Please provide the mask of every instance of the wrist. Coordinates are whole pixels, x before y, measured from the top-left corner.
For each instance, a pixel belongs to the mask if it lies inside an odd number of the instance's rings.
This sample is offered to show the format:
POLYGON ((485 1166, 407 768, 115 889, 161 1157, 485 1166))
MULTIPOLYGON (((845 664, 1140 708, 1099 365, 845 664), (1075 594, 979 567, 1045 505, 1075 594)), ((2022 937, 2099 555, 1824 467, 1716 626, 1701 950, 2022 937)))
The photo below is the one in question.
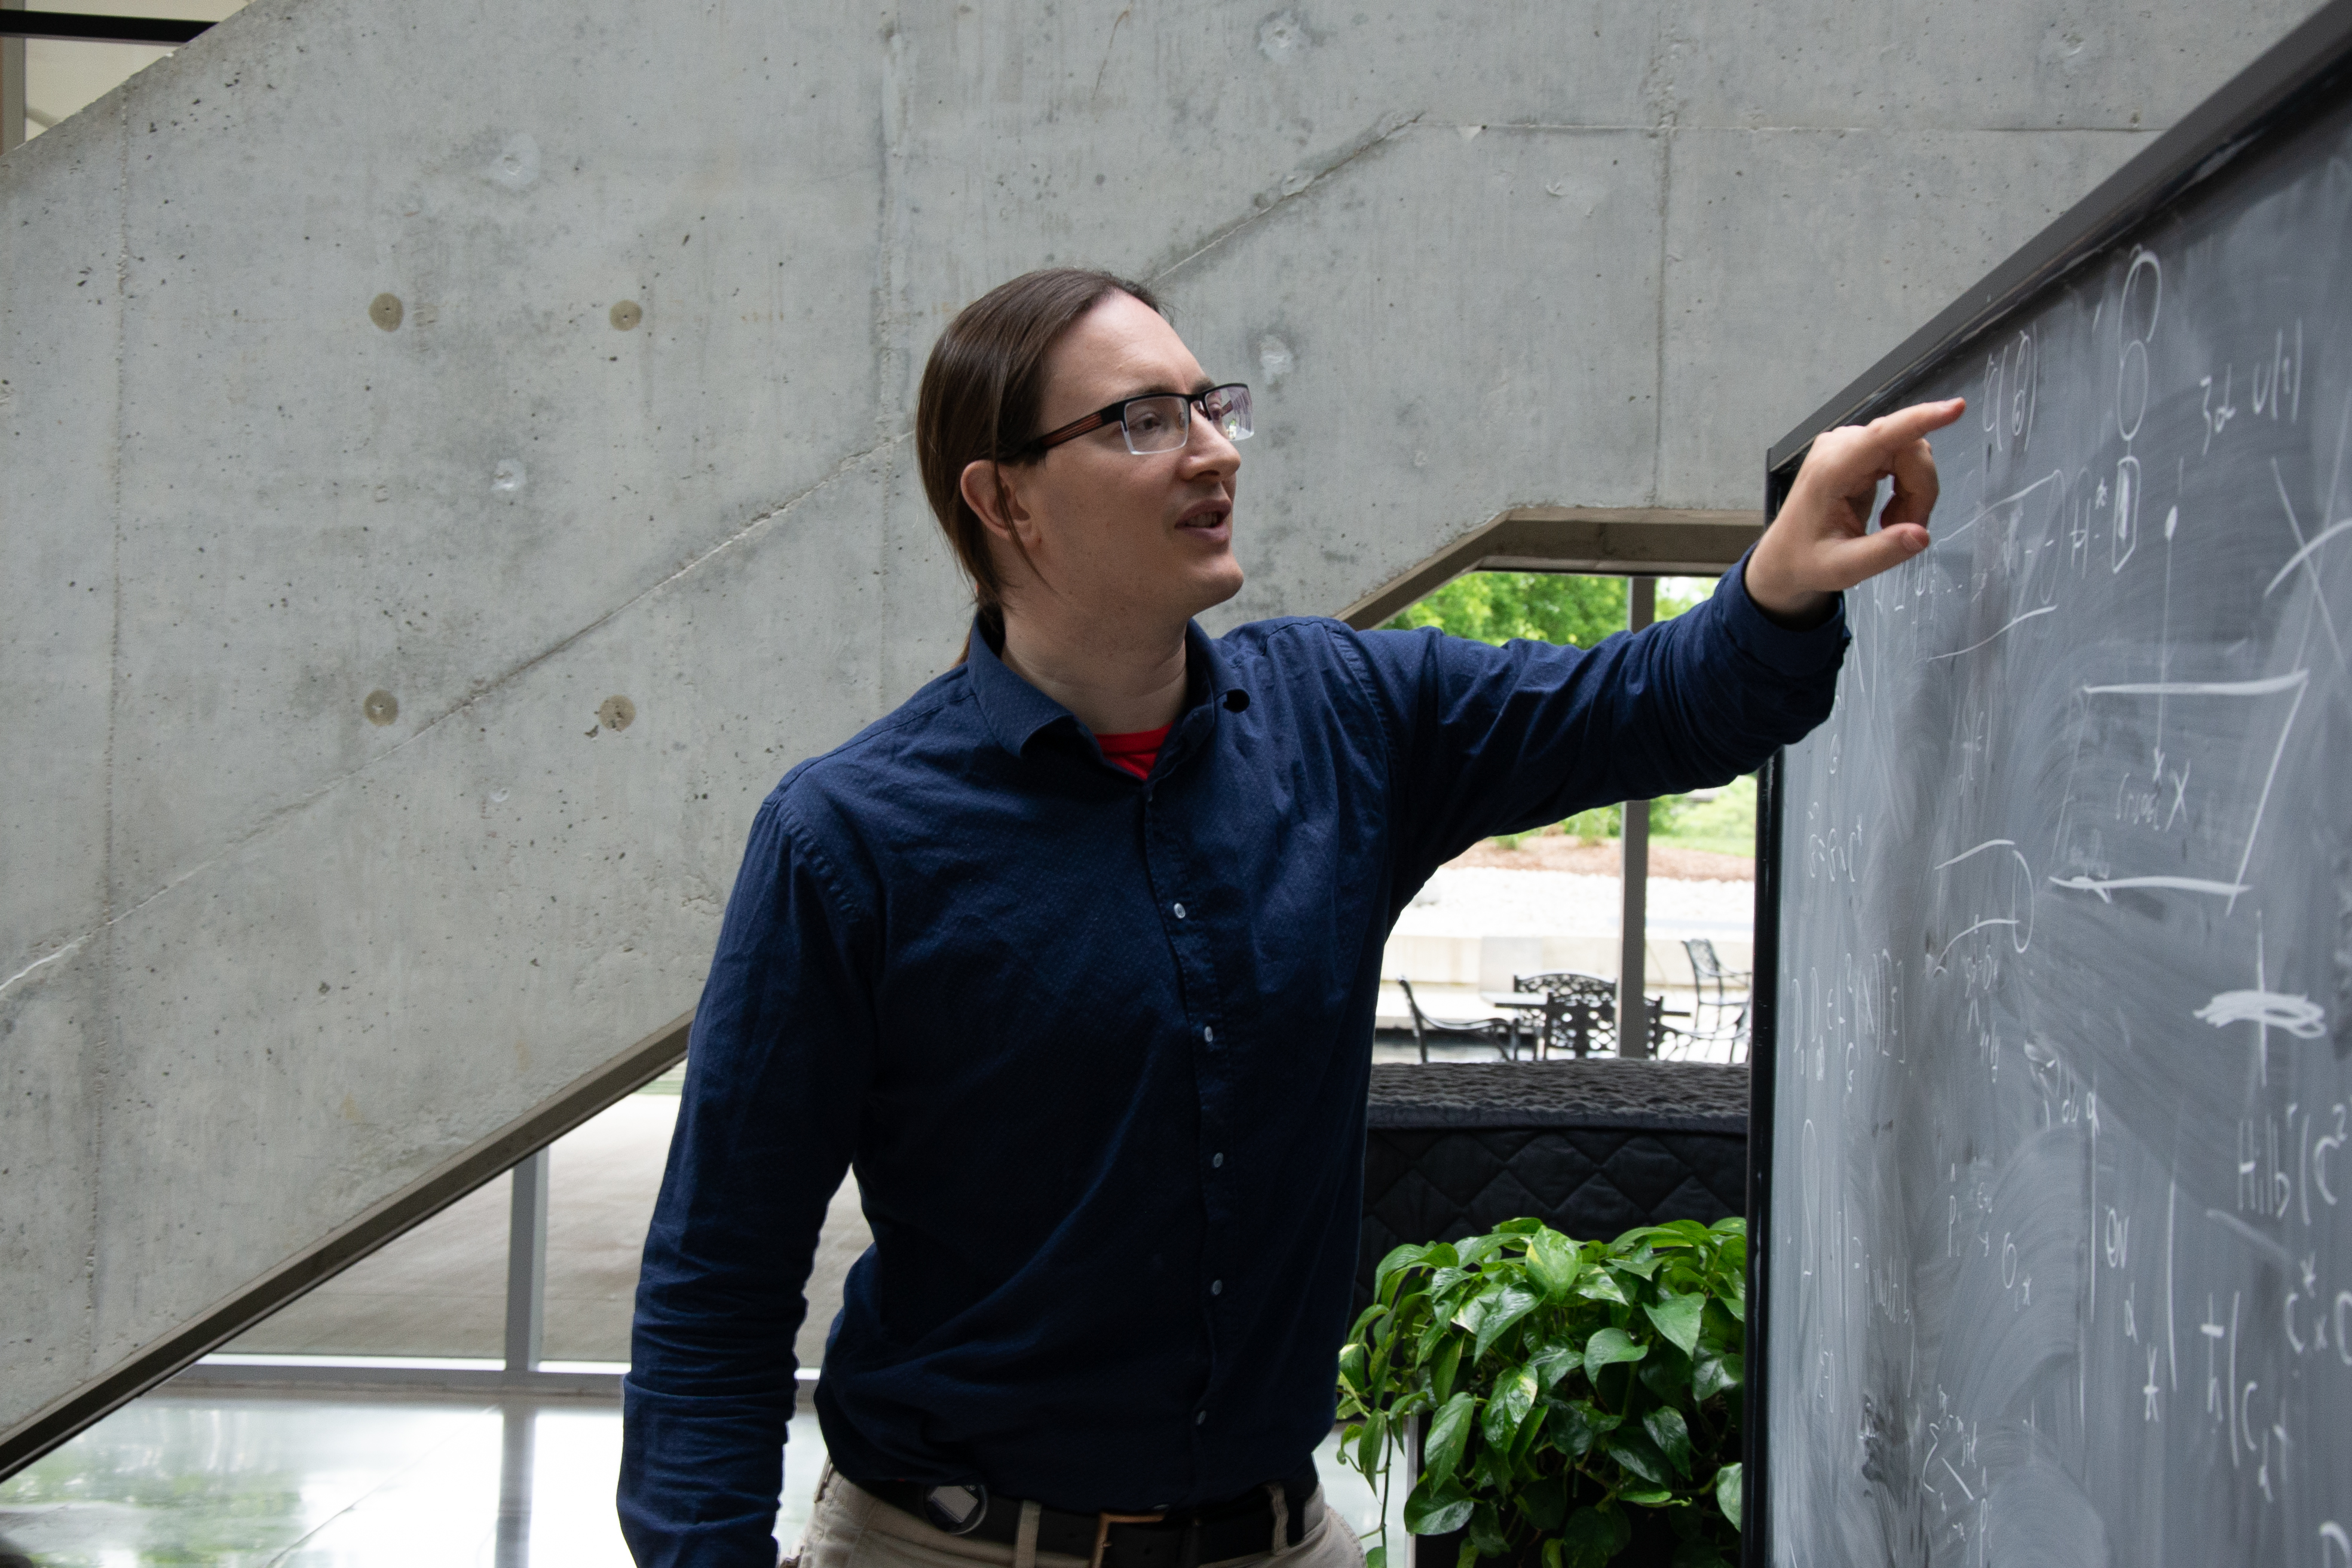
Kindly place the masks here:
POLYGON ((1835 609, 1835 595, 1799 585, 1779 566, 1778 552, 1769 549, 1773 542, 1769 533, 1749 554, 1742 567, 1742 584, 1751 603, 1770 621, 1789 630, 1811 630, 1827 621, 1835 609))

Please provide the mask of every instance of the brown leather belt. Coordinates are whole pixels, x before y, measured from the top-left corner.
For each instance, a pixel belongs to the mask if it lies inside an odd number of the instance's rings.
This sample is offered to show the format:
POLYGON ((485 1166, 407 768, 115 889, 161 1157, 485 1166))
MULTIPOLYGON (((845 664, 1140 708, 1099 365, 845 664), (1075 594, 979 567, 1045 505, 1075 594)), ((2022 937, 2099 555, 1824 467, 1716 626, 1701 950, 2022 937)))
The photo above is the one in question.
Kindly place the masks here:
MULTIPOLYGON (((1092 1568, 1198 1568, 1198 1564, 1272 1552, 1275 1540, 1271 1482, 1223 1501, 1161 1513, 1111 1512, 1082 1513, 1046 1508, 1040 1510, 1036 1551, 1088 1559, 1092 1568)), ((1283 1539, 1286 1547, 1297 1546, 1312 1516, 1308 1505, 1318 1495, 1318 1480, 1311 1462, 1298 1475, 1281 1482, 1286 1515, 1283 1539)), ((861 1489, 927 1523, 934 1523, 926 1501, 933 1488, 920 1482, 849 1479, 861 1489)), ((1016 1542, 1023 1502, 991 1495, 982 1518, 960 1533, 1003 1545, 1016 1542)))

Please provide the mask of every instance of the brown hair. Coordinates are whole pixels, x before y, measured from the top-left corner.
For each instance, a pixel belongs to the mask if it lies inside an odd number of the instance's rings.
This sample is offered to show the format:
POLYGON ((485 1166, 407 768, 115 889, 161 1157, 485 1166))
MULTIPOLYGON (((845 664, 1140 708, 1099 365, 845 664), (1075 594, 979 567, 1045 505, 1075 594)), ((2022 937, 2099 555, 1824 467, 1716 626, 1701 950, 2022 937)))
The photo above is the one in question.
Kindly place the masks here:
POLYGON ((932 348, 920 384, 916 424, 919 464, 929 501, 972 586, 982 626, 994 643, 1002 640, 1002 585, 984 525, 961 494, 963 469, 973 461, 1019 462, 1038 433, 1048 351, 1066 331, 1110 294, 1123 292, 1158 311, 1163 307, 1147 287, 1096 269, 1048 268, 1029 272, 994 289, 960 311, 932 348))

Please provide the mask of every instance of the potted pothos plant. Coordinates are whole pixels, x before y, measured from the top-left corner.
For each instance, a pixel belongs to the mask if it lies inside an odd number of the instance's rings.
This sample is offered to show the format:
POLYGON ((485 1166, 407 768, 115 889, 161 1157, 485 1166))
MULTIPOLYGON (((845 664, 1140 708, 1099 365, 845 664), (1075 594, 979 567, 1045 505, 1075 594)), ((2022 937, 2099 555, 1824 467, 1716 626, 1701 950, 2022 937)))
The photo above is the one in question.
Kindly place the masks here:
MULTIPOLYGON (((1405 1529, 1419 1537, 1460 1537, 1456 1560, 1423 1568, 1465 1568, 1488 1558, 1523 1568, 1597 1568, 1640 1541, 1643 1559, 1678 1568, 1712 1568, 1736 1557, 1742 1500, 1739 1437, 1745 1346, 1745 1221, 1730 1217, 1709 1226, 1687 1220, 1631 1230, 1613 1242, 1577 1242, 1529 1218, 1460 1242, 1400 1246, 1378 1266, 1373 1297, 1339 1354, 1339 1392, 1343 1458, 1387 1504, 1389 1474, 1412 1422, 1420 1422, 1419 1474, 1403 1506, 1405 1529)), ((1368 1568, 1391 1568, 1384 1524, 1368 1568)))

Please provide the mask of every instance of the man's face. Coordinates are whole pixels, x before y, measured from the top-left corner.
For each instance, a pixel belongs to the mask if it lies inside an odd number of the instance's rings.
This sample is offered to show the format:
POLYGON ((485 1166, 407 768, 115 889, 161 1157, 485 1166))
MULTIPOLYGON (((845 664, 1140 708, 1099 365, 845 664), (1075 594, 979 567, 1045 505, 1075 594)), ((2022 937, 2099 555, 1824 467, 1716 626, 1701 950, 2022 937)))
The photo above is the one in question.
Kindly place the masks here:
MULTIPOLYGON (((1158 623, 1171 616, 1191 616, 1234 595, 1244 578, 1230 545, 1239 452, 1193 409, 1188 444, 1180 450, 1135 455, 1116 422, 1055 447, 1036 462, 1002 469, 1021 514, 1030 564, 1047 593, 1158 623)), ((1158 393, 1191 394, 1213 384, 1163 317, 1128 294, 1113 292, 1068 330, 1049 353, 1040 431, 1051 431, 1123 398, 1158 393)))

